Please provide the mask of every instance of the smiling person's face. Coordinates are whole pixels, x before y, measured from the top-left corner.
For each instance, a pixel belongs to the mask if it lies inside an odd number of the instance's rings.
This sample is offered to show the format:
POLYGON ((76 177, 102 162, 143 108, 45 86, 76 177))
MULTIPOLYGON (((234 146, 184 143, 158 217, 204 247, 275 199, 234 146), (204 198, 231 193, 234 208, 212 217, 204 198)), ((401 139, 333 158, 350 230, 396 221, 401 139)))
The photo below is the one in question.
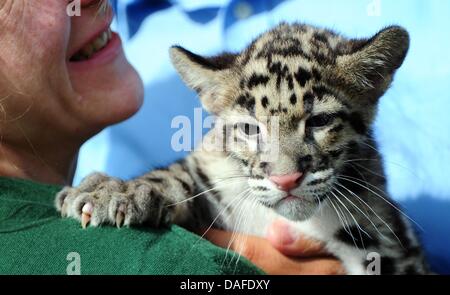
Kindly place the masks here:
POLYGON ((65 52, 64 61, 74 91, 78 96, 74 107, 79 107, 81 112, 85 114, 89 120, 96 121, 101 124, 109 124, 115 121, 120 121, 135 113, 142 102, 142 83, 134 69, 128 62, 124 54, 119 36, 110 29, 113 16, 111 6, 107 5, 105 9, 99 9, 99 1, 84 0, 85 7, 79 17, 72 17, 70 34, 65 52))
POLYGON ((133 115, 142 104, 143 90, 142 82, 134 69, 125 58, 120 39, 109 27, 114 16, 110 5, 99 0, 81 0, 81 15, 69 17, 66 8, 73 0, 0 0, 0 114, 2 118, 0 125, 4 143, 19 146, 33 144, 35 149, 47 149, 49 144, 59 139, 61 145, 80 144, 106 126, 119 122, 133 115), (105 9, 99 9, 103 4, 105 9))
MULTIPOLYGON (((3 96, 23 96, 24 107, 16 106, 10 111, 19 113, 23 108, 27 109, 30 103, 49 112, 45 116, 56 120, 65 118, 71 125, 75 120, 81 127, 99 129, 105 126, 122 120, 134 114, 142 103, 142 83, 137 74, 125 58, 119 37, 109 29, 113 15, 110 5, 100 10, 101 0, 81 0, 81 16, 68 17, 66 7, 72 1, 54 0, 2 0, 0 4, 0 70, 4 76, 0 84, 3 96), (33 102, 25 98, 33 98, 33 102), (58 116, 58 112, 64 117, 58 116)), ((3 103, 12 104, 11 99, 3 103)), ((14 117, 9 112, 8 117, 14 117)))

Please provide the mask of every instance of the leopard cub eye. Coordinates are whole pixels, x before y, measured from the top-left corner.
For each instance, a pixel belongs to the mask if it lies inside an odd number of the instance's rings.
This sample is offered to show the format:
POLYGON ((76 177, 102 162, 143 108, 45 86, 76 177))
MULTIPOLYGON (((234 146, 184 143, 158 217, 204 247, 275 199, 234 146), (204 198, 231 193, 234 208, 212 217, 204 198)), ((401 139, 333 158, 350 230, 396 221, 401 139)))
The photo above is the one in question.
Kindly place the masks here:
POLYGON ((311 127, 309 128, 318 127, 322 127, 328 125, 332 120, 332 116, 331 116, 327 114, 321 114, 310 117, 306 121, 306 128, 311 127))
POLYGON ((259 126, 255 124, 245 123, 238 123, 237 126, 238 129, 245 134, 249 136, 253 136, 258 135, 261 133, 260 127, 259 126))

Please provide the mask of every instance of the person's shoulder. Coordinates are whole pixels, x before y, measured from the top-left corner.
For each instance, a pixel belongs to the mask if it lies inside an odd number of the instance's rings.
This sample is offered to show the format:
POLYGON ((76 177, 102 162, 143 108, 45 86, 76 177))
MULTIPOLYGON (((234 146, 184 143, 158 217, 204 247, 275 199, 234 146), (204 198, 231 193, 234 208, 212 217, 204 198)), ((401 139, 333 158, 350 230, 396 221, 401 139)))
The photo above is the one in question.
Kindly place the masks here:
POLYGON ((0 220, 0 243, 2 247, 0 258, 0 273, 11 274, 64 274, 73 270, 80 264, 81 274, 225 274, 234 272, 248 274, 260 273, 258 269, 242 258, 238 263, 232 263, 233 269, 223 268, 226 251, 215 246, 196 235, 176 225, 162 229, 152 229, 144 227, 120 228, 109 226, 82 228, 80 223, 73 219, 61 218, 54 205, 54 197, 61 187, 37 183, 24 180, 0 178, 0 215, 5 217, 0 220))

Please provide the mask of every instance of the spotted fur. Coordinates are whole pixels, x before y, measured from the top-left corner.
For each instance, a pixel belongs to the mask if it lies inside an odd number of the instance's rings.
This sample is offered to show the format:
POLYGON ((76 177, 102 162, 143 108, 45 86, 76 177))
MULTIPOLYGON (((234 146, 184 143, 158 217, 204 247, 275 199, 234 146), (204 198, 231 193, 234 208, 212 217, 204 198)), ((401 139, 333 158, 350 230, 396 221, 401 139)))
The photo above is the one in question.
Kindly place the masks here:
POLYGON ((83 205, 91 202, 94 206, 90 225, 123 223, 127 225, 146 223, 155 226, 172 222, 191 228, 213 224, 226 229, 264 236, 267 225, 277 218, 284 218, 303 236, 322 241, 329 252, 341 259, 348 274, 366 274, 367 254, 374 251, 381 256, 381 272, 385 274, 422 274, 428 271, 420 246, 408 219, 385 193, 385 179, 381 159, 371 133, 371 125, 376 114, 377 102, 389 87, 395 72, 402 64, 409 46, 409 34, 401 27, 388 27, 369 39, 349 39, 331 31, 300 24, 281 24, 257 38, 249 47, 237 54, 226 54, 210 58, 197 55, 179 46, 171 48, 170 55, 175 66, 186 84, 197 91, 205 109, 214 114, 224 123, 214 127, 206 137, 202 146, 181 161, 128 182, 97 174, 86 178, 78 188, 67 188, 58 195, 57 204, 62 213, 71 217, 80 218, 83 205), (304 173, 300 185, 290 192, 293 198, 276 187, 269 179, 269 175, 281 175, 296 172, 304 173), (263 157, 267 147, 273 148, 272 143, 267 141, 268 136, 277 139, 276 159, 263 157), (222 142, 224 149, 211 151, 204 148, 212 142, 222 142), (266 119, 277 117, 277 137, 274 128, 266 119))

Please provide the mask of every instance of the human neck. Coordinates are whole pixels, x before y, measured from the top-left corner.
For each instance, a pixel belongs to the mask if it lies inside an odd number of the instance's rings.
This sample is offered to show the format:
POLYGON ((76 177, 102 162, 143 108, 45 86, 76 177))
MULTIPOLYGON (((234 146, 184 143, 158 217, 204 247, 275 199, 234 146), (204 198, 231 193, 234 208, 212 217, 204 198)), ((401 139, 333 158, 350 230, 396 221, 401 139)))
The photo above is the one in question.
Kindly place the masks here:
POLYGON ((27 179, 39 182, 62 185, 71 184, 76 164, 78 149, 76 148, 60 147, 50 151, 48 150, 44 153, 40 151, 38 147, 29 146, 20 148, 12 147, 6 143, 0 141, 0 176, 27 179))

